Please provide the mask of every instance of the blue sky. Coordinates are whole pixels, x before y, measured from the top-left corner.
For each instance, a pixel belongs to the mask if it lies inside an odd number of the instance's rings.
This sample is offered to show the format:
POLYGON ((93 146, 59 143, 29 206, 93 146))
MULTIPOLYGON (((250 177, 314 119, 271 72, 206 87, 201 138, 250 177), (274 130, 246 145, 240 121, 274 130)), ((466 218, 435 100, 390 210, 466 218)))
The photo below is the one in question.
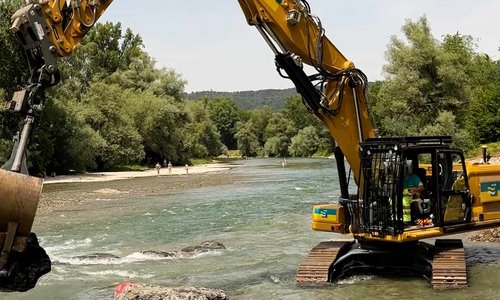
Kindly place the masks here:
MULTIPOLYGON (((237 0, 217 0, 213 1, 191 0, 148 0, 139 2, 135 0, 114 0, 100 21, 121 22, 124 28, 130 28, 143 37, 146 50, 157 62, 158 67, 172 68, 189 82, 185 91, 213 90, 218 91, 234 91, 293 87, 289 81, 281 78, 275 71, 273 54, 256 29, 247 25, 237 0)), ((486 53, 495 59, 500 59, 500 0, 358 0, 354 1, 322 0, 309 0, 313 13, 320 17, 326 30, 327 35, 341 51, 361 69, 365 72, 371 81, 383 78, 382 67, 386 62, 384 54, 391 35, 401 35, 400 29, 407 17, 414 20, 423 15, 427 15, 434 36, 439 39, 446 33, 457 33, 473 35, 479 51, 486 53)))

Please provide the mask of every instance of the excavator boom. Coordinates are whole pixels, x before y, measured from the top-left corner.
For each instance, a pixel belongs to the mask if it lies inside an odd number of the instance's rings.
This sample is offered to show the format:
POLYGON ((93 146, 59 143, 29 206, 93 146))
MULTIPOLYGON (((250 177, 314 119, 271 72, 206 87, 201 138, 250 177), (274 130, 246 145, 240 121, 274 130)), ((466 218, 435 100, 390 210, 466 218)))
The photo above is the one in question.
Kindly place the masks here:
MULTIPOLYGON (((337 49, 326 35, 320 19, 312 13, 307 1, 292 0, 286 1, 244 0, 238 0, 249 25, 255 26, 262 35, 275 54, 278 68, 284 70, 296 86, 298 91, 304 99, 306 105, 326 126, 343 154, 338 157, 343 159, 344 154, 356 181, 360 182, 361 171, 359 151, 359 144, 367 139, 376 137, 377 133, 370 114, 369 106, 366 100, 365 92, 367 80, 363 73, 354 67, 354 63, 350 61, 337 49), (318 74, 307 76, 302 69, 302 63, 312 66, 318 74)), ((348 198, 347 187, 343 187, 343 197, 348 198)), ((338 170, 343 173, 341 165, 338 170)))

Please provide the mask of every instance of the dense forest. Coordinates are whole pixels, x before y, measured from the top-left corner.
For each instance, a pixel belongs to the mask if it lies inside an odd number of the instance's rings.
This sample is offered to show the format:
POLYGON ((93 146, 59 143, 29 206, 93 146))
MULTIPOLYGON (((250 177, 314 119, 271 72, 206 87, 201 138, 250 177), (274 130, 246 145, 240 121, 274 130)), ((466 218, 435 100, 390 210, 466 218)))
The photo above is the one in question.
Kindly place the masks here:
POLYGON ((297 95, 296 88, 291 88, 287 89, 268 89, 252 91, 221 92, 217 91, 201 91, 188 93, 184 95, 187 100, 196 100, 202 98, 214 99, 221 98, 230 98, 234 100, 238 109, 247 110, 267 106, 275 110, 282 110, 285 105, 285 99, 297 95))
MULTIPOLYGON (((329 155, 332 151, 334 143, 327 131, 306 109, 293 89, 249 92, 223 93, 211 92, 185 93, 186 80, 172 69, 156 67, 154 59, 145 52, 142 37, 128 29, 123 29, 120 23, 97 24, 83 40, 72 56, 58 61, 63 79, 59 85, 48 90, 45 107, 38 119, 29 149, 29 169, 34 174, 75 172, 114 169, 133 164, 152 165, 159 161, 169 160, 176 164, 184 164, 195 158, 213 158, 232 150, 239 150, 242 156, 298 156, 329 155)), ((384 136, 411 135, 452 135, 456 145, 468 151, 481 143, 500 141, 500 63, 477 51, 471 36, 457 34, 447 35, 438 41, 431 33, 430 26, 424 17, 415 21, 408 20, 402 27, 404 39, 393 36, 388 45, 384 80, 369 85, 368 96, 380 132, 384 136)), ((25 1, 17 0, 0 1, 0 98, 8 100, 14 91, 26 84, 28 77, 28 68, 21 48, 9 29, 10 15, 25 1)), ((12 146, 11 139, 18 127, 19 116, 3 111, 0 115, 0 161, 7 161, 12 146)))

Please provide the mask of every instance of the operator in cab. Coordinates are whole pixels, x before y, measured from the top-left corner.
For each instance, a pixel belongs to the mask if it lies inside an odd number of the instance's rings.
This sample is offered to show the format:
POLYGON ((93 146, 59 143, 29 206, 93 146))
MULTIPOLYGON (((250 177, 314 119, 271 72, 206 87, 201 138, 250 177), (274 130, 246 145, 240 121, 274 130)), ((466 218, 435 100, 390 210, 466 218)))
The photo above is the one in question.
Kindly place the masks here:
POLYGON ((403 222, 410 224, 412 220, 411 209, 411 204, 420 194, 424 189, 423 183, 420 179, 416 174, 412 172, 412 161, 406 161, 404 173, 403 192, 403 222))

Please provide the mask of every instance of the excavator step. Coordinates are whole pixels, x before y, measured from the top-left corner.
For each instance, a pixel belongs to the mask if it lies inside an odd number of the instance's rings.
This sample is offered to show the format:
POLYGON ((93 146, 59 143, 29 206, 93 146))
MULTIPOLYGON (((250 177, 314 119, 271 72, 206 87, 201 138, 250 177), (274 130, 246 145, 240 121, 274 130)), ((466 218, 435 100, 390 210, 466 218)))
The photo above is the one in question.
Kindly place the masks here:
POLYGON ((432 268, 433 268, 432 275, 432 284, 435 289, 458 289, 467 287, 467 272, 465 260, 465 253, 462 242, 461 240, 437 240, 436 245, 432 268))
POLYGON ((346 242, 340 242, 329 241, 325 242, 322 242, 313 248, 309 254, 304 260, 297 270, 296 281, 298 285, 323 285, 328 284, 329 272, 330 265, 333 263, 340 249, 346 242))

